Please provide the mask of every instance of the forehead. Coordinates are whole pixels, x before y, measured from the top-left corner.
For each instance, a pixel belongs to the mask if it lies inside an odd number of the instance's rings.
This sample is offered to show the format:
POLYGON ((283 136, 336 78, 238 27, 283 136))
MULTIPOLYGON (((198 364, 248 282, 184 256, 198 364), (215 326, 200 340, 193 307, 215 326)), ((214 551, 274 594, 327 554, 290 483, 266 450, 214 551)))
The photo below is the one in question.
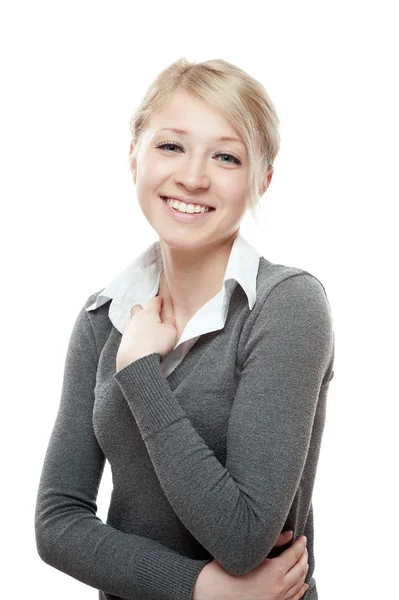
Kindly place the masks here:
POLYGON ((162 133, 172 133, 186 137, 191 136, 193 137, 211 139, 218 142, 223 141, 229 141, 244 145, 243 141, 239 134, 224 116, 204 101, 195 97, 187 92, 177 92, 166 106, 154 113, 150 118, 148 124, 148 133, 152 136, 162 133))

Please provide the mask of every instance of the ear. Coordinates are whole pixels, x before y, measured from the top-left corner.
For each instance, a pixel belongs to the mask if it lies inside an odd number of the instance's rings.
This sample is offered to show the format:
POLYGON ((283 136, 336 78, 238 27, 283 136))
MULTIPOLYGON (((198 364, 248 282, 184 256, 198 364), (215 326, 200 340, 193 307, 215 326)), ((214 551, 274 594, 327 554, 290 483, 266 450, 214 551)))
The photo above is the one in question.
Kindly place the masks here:
POLYGON ((270 184, 274 171, 274 167, 272 166, 270 167, 269 168, 267 174, 262 191, 263 195, 265 193, 267 189, 270 184))
POLYGON ((267 177, 267 187, 270 183, 274 172, 274 168, 272 165, 269 169, 267 177))

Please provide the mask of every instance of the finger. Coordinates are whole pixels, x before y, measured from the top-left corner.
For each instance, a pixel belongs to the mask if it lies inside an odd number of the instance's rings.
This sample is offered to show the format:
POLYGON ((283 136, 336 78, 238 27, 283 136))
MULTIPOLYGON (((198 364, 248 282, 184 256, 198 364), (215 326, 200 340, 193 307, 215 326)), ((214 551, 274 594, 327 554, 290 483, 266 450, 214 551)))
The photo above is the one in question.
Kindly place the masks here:
POLYGON ((172 316, 164 319, 163 324, 170 324, 174 326, 176 329, 176 319, 172 316))
POLYGON ((309 569, 308 558, 308 553, 306 547, 302 555, 295 565, 286 573, 285 580, 286 585, 290 586, 288 590, 291 593, 288 595, 293 595, 295 591, 297 591, 305 581, 309 569))
POLYGON ((303 584, 297 592, 285 599, 288 600, 300 600, 304 595, 309 588, 310 587, 306 584, 303 584))
POLYGON ((135 304, 130 310, 130 315, 132 316, 136 313, 143 309, 142 305, 140 304, 135 304))
POLYGON ((155 296, 147 303, 146 307, 147 309, 157 311, 155 312, 160 313, 162 306, 164 302, 164 298, 161 296, 155 296))
POLYGON ((280 534, 275 543, 273 547, 280 547, 288 543, 288 542, 292 537, 294 532, 290 531, 285 531, 280 534))
POLYGON ((284 570, 285 573, 296 564, 296 563, 301 557, 306 547, 306 540, 305 536, 301 536, 287 549, 280 554, 280 556, 271 560, 276 560, 284 570))

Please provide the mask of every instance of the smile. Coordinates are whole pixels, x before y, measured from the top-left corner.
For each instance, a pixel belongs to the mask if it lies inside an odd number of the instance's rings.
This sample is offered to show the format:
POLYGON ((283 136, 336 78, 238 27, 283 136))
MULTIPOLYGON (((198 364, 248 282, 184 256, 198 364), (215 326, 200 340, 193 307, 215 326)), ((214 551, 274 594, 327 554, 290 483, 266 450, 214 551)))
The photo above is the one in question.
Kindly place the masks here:
POLYGON ((180 206, 185 204, 185 203, 173 200, 163 197, 161 197, 163 204, 167 211, 170 216, 177 220, 181 222, 186 222, 199 221, 207 218, 216 210, 209 207, 207 208, 201 207, 198 205, 186 205, 186 207, 190 206, 190 212, 184 212, 177 209, 179 208, 174 208, 172 204, 180 208, 180 206), (194 212, 194 208, 196 208, 197 212, 194 212))

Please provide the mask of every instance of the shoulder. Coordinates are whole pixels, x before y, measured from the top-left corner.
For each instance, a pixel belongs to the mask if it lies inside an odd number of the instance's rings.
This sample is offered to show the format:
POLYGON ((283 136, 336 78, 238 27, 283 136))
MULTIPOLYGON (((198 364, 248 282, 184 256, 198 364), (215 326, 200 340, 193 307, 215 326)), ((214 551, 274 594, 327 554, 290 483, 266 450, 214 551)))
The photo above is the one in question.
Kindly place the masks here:
POLYGON ((261 257, 257 280, 257 299, 246 324, 247 335, 253 334, 258 329, 265 331, 275 330, 295 332, 300 334, 306 329, 312 336, 316 330, 321 331, 331 342, 334 335, 331 309, 325 288, 318 277, 306 270, 296 267, 273 263, 261 257))
POLYGON ((109 303, 111 299, 101 297, 101 292, 105 289, 102 289, 91 293, 86 299, 80 309, 75 322, 74 330, 76 335, 83 336, 88 340, 91 340, 92 345, 98 356, 100 350, 103 346, 111 331, 112 325, 108 315, 109 311, 109 303))
POLYGON ((290 266, 271 262, 263 257, 260 258, 257 280, 257 299, 256 304, 261 304, 266 301, 269 296, 273 293, 273 298, 278 297, 282 298, 289 293, 303 297, 321 296, 328 302, 326 290, 323 284, 318 277, 308 271, 298 267, 290 266))
POLYGON ((256 302, 244 325, 240 342, 238 364, 240 370, 254 356, 268 357, 271 361, 276 360, 282 365, 286 359, 288 364, 297 365, 304 359, 324 372, 328 365, 332 363, 334 352, 334 334, 331 310, 323 284, 316 276, 304 269, 272 263, 262 257, 258 273, 256 302))

